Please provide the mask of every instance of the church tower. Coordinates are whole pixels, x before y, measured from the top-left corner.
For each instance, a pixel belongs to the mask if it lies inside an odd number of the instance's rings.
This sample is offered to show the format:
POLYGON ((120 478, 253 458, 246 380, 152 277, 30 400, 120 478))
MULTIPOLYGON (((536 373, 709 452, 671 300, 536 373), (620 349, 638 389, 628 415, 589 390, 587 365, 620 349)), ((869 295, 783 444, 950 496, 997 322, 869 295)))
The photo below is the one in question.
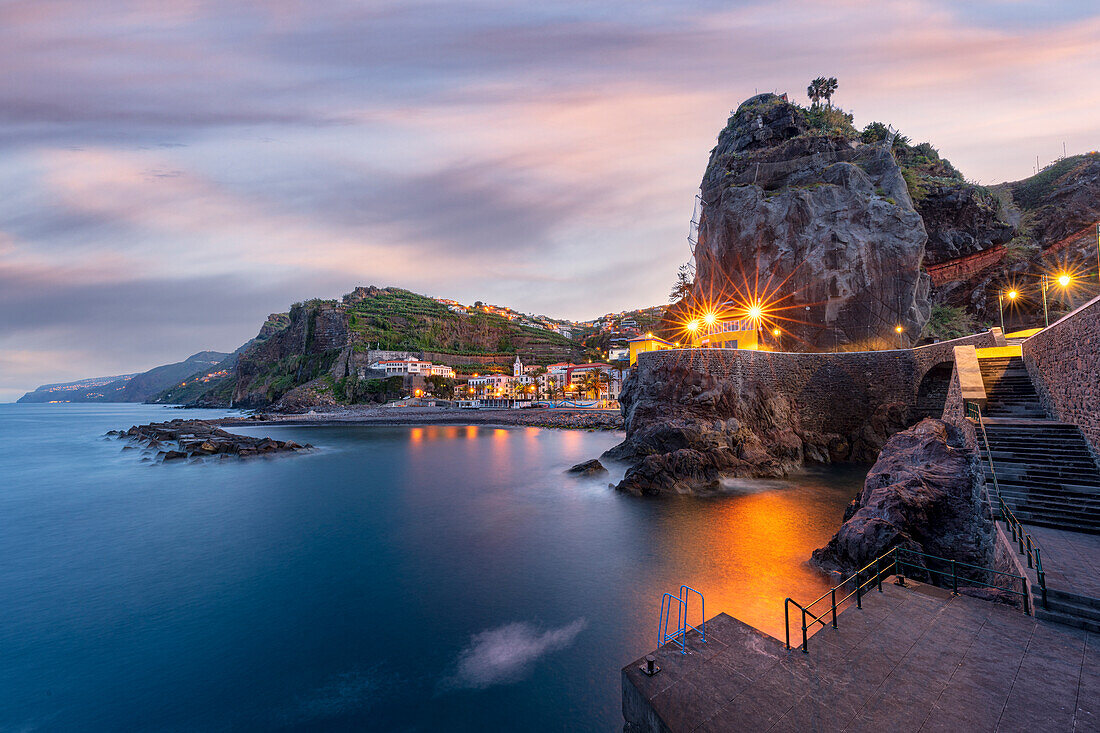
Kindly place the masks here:
POLYGON ((513 376, 518 377, 523 376, 523 365, 517 352, 515 363, 513 365, 513 376))

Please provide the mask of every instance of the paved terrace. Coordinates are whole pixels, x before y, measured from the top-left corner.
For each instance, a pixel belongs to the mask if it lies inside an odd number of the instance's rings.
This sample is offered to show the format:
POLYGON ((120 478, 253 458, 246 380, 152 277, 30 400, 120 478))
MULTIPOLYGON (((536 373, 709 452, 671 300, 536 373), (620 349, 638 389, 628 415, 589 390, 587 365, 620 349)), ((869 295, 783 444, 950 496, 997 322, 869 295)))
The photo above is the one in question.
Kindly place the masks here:
MULTIPOLYGON (((782 643, 722 613, 706 623, 707 644, 691 633, 688 656, 668 644, 655 652, 661 671, 651 678, 641 672, 642 658, 623 669, 623 709, 628 731, 984 731, 1094 731, 1100 729, 1100 635, 1040 621, 1008 607, 908 581, 908 589, 884 583, 884 593, 868 592, 862 610, 850 607, 839 616, 839 629, 824 628, 809 639, 809 654, 785 650, 782 643)), ((802 633, 792 627, 792 641, 802 633)))

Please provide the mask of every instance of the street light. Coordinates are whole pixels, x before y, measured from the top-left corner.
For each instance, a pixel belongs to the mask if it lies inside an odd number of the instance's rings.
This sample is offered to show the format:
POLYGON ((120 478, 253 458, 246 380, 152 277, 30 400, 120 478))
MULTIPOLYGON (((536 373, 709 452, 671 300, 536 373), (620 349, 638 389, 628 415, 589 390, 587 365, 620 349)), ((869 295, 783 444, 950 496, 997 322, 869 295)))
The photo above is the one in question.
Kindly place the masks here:
MULTIPOLYGON (((1045 327, 1049 327, 1049 319, 1047 297, 1047 291, 1050 286, 1051 277, 1044 273, 1041 280, 1043 301, 1045 327)), ((1074 279, 1071 274, 1063 271, 1057 275, 1056 281, 1063 290, 1067 289, 1074 279)))
POLYGON ((998 300, 1002 333, 1004 333, 1005 329, 1003 310, 1003 301, 1005 297, 1014 302, 1020 293, 1014 289, 1006 293, 1002 291, 998 293, 998 300))

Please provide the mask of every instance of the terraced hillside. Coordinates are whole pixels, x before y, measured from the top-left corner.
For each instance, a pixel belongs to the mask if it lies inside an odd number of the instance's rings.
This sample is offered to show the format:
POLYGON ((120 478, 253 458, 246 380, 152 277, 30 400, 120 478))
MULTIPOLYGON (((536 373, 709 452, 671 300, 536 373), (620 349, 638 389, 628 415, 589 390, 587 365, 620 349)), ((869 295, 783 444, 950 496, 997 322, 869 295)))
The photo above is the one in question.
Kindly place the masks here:
POLYGON ((204 382, 205 375, 195 375, 158 396, 158 400, 208 406, 225 405, 264 407, 286 397, 297 404, 330 404, 368 399, 379 393, 358 379, 371 361, 371 351, 415 352, 435 362, 457 366, 475 364, 510 364, 517 354, 527 364, 543 364, 580 358, 580 345, 552 331, 529 327, 500 315, 474 310, 467 313, 455 312, 431 298, 398 288, 360 287, 339 300, 313 300, 295 304, 288 313, 271 315, 256 338, 240 349, 236 364, 229 374, 204 382))

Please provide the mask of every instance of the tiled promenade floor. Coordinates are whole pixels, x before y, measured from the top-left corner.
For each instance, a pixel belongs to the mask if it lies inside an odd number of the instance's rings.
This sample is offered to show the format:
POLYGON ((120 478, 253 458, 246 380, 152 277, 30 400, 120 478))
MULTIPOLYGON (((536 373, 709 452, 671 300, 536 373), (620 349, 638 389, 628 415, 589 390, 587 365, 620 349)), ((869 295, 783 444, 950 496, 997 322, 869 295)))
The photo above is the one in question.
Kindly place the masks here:
POLYGON ((1032 525, 1027 525, 1023 528, 1037 541, 1042 549, 1043 561, 1048 586, 1080 595, 1100 598, 1100 536, 1032 525))
MULTIPOLYGON (((1100 731, 1100 635, 1036 620, 1008 607, 911 583, 908 590, 886 583, 883 593, 869 592, 861 610, 853 607, 839 615, 839 629, 824 628, 809 639, 809 654, 785 650, 783 644, 722 613, 707 623, 707 644, 692 635, 687 656, 666 645, 656 653, 661 672, 650 678, 640 672, 641 659, 623 669, 624 718, 639 730, 704 731, 892 731, 1100 731)), ((802 632, 792 628, 792 642, 802 632)))

